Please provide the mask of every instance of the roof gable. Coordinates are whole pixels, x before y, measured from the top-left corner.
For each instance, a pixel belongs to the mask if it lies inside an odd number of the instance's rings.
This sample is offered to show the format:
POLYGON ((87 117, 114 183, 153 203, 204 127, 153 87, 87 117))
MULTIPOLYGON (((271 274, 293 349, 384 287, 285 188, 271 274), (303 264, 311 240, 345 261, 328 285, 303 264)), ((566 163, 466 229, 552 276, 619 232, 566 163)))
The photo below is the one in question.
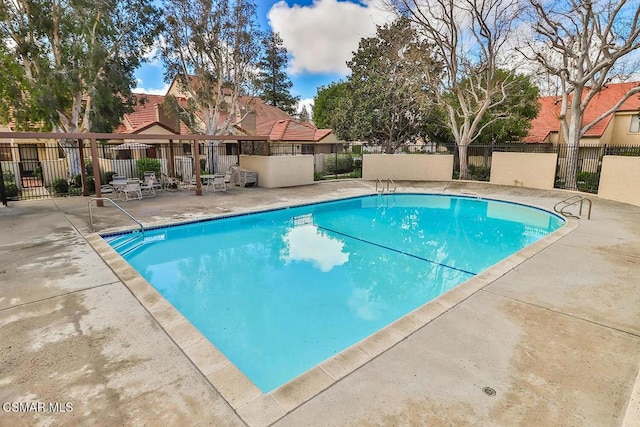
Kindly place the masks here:
MULTIPOLYGON (((550 96, 539 98, 540 109, 538 117, 531 121, 531 128, 528 135, 524 138, 524 142, 543 142, 551 132, 560 132, 560 110, 561 96, 550 96)), ((640 84, 636 81, 626 83, 618 83, 606 85, 600 92, 596 94, 587 107, 583 116, 583 125, 594 120, 610 109, 632 89, 640 84)), ((599 122, 587 131, 584 136, 589 137, 601 137, 614 117, 613 113, 599 122)), ((632 96, 621 105, 617 111, 640 111, 640 96, 632 96)), ((587 91, 584 96, 588 95, 587 91)))

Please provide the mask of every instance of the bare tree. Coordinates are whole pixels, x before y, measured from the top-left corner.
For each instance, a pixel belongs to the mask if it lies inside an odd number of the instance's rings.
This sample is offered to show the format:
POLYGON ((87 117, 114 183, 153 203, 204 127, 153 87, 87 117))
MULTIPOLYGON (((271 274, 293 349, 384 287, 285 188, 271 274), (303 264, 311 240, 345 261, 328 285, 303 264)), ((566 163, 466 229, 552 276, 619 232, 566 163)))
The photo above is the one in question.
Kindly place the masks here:
POLYGON ((534 36, 519 49, 523 55, 541 67, 543 72, 555 77, 558 82, 560 101, 560 116, 561 130, 567 142, 568 150, 568 166, 565 184, 567 189, 576 189, 579 142, 587 131, 615 111, 630 97, 640 92, 640 86, 633 87, 612 108, 590 121, 584 123, 584 113, 590 103, 606 84, 612 81, 628 80, 640 70, 640 62, 631 61, 631 54, 640 48, 640 5, 637 1, 617 0, 557 0, 553 1, 529 0, 532 7, 532 19, 534 36))
MULTIPOLYGON (((168 81, 177 79, 180 88, 189 100, 185 102, 168 97, 169 108, 195 133, 203 132, 211 135, 231 133, 231 124, 242 119, 238 100, 253 85, 257 69, 256 65, 259 58, 261 34, 258 28, 255 3, 250 0, 165 0, 164 43, 161 50, 167 69, 165 77, 168 81)), ((213 155, 208 156, 216 170, 218 141, 212 141, 213 155)))
POLYGON ((514 82, 510 77, 501 80, 500 76, 512 76, 516 73, 498 73, 499 68, 510 70, 507 64, 499 64, 508 47, 507 43, 512 33, 516 19, 521 11, 519 0, 387 0, 399 14, 408 17, 420 30, 428 42, 434 46, 434 60, 441 65, 441 73, 430 73, 427 66, 424 71, 435 91, 437 103, 445 110, 447 120, 457 144, 460 164, 460 179, 469 179, 467 163, 467 147, 479 136, 483 129, 505 116, 500 114, 493 115, 490 120, 486 120, 487 112, 504 103, 514 82))

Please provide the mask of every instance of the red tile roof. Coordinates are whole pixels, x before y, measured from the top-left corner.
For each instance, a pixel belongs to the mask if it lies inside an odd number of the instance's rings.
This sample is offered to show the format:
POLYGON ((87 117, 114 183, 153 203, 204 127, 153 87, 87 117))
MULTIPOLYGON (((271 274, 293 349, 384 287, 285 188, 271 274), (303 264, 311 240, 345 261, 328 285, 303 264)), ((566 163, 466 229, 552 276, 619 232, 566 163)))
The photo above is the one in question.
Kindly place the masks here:
POLYGON ((540 97, 538 100, 540 107, 538 116, 532 120, 530 130, 528 134, 524 139, 524 142, 531 143, 539 143, 546 142, 546 139, 551 132, 558 132, 560 127, 559 117, 560 105, 560 98, 555 96, 540 97))
MULTIPOLYGON (((158 107, 163 105, 165 97, 160 95, 150 95, 146 94, 137 96, 138 101, 143 100, 143 104, 137 103, 133 112, 125 114, 121 123, 114 133, 134 134, 138 133, 154 125, 159 125, 175 132, 175 129, 163 122, 162 118, 157 116, 159 116, 158 107)), ((181 122, 181 128, 184 126, 181 122)))
POLYGON ((330 129, 316 129, 312 124, 298 122, 292 119, 282 120, 275 122, 269 134, 269 139, 273 141, 301 141, 318 142, 333 131, 330 129))
MULTIPOLYGON (((611 108, 632 89, 640 84, 637 82, 610 84, 593 98, 586 110, 584 116, 583 123, 589 123, 611 108)), ((613 115, 608 116, 586 132, 585 136, 592 136, 599 137, 603 134, 613 117, 613 115)), ((629 98, 621 105, 618 111, 638 111, 640 108, 640 97, 636 95, 629 98)))
MULTIPOLYGON (((255 112, 255 129, 246 129, 247 125, 237 122, 231 122, 238 130, 247 134, 268 136, 271 140, 282 141, 306 141, 315 142, 319 141, 331 133, 332 129, 318 129, 308 123, 301 123, 291 118, 288 114, 281 110, 265 103, 260 98, 244 96, 240 98, 239 103, 241 109, 255 112)), ((125 115, 116 133, 136 134, 154 125, 162 126, 174 132, 176 131, 166 124, 167 118, 159 117, 162 113, 162 106, 166 97, 158 95, 140 95, 146 99, 145 105, 137 105, 133 112, 125 115)), ((179 134, 187 134, 191 133, 183 122, 180 122, 179 134)), ((223 112, 219 115, 221 122, 227 119, 229 113, 223 112)), ((184 99, 179 99, 179 102, 184 102, 184 99)))
MULTIPOLYGON (((560 123, 559 116, 561 97, 557 96, 539 98, 540 110, 538 117, 531 122, 531 129, 528 135, 524 140, 526 142, 544 142, 545 138, 552 132, 559 132, 560 128, 560 123)), ((638 82, 629 82, 627 83, 621 83, 609 84, 596 94, 589 104, 583 116, 583 124, 589 123, 611 108, 627 93, 633 88, 640 85, 638 82)), ((601 137, 607 128, 613 118, 613 113, 599 122, 584 134, 588 137, 601 137)), ((635 95, 626 100, 619 108, 618 111, 640 111, 640 96, 635 95)))

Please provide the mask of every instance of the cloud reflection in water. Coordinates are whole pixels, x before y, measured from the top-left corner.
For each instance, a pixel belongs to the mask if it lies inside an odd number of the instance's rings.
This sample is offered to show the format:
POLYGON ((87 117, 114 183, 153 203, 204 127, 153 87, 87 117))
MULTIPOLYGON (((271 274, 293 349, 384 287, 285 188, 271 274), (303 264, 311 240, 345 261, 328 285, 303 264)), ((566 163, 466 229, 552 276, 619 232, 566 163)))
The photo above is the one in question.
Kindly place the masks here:
POLYGON ((342 265, 349 260, 349 253, 343 252, 344 242, 330 236, 326 233, 320 231, 317 226, 310 224, 305 224, 291 228, 283 237, 285 246, 281 253, 281 259, 287 264, 293 261, 303 261, 312 263, 314 267, 323 272, 328 272, 336 266, 342 265))

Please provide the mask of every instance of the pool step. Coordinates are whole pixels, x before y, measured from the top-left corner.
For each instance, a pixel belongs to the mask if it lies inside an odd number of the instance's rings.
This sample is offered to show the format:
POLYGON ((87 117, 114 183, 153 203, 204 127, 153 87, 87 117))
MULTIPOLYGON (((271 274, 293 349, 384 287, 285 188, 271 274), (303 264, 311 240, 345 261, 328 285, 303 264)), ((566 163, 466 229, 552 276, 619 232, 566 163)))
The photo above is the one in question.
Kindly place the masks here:
POLYGON ((120 236, 108 242, 112 247, 115 250, 119 253, 122 254, 130 249, 131 246, 135 246, 142 241, 143 236, 139 234, 132 235, 128 235, 120 236))

